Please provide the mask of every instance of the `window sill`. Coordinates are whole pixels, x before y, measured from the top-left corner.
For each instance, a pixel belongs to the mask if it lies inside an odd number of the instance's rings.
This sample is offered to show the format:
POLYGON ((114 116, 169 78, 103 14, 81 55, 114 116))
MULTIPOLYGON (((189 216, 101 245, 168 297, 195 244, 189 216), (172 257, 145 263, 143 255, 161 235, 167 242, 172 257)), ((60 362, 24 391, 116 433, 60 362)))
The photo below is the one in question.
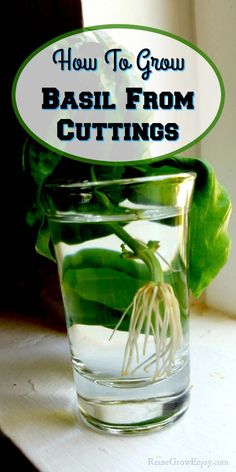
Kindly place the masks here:
MULTIPOLYGON (((215 469, 212 464, 212 470, 235 470, 236 460, 235 440, 233 433, 235 426, 236 371, 235 366, 235 321, 209 309, 203 309, 193 306, 191 318, 191 400, 188 412, 172 426, 157 433, 144 436, 126 437, 115 437, 99 434, 88 429, 76 420, 75 411, 76 399, 73 385, 69 351, 66 333, 42 325, 40 321, 14 315, 2 317, 0 338, 1 364, 0 407, 1 429, 37 468, 43 472, 78 472, 94 472, 110 470, 122 472, 150 471, 157 461, 183 461, 196 461, 194 470, 202 470, 198 461, 228 461, 228 465, 222 465, 215 469)), ((170 471, 170 464, 162 465, 162 471, 170 471)), ((186 465, 185 471, 194 469, 186 465)), ((172 470, 178 470, 176 464, 172 470)))

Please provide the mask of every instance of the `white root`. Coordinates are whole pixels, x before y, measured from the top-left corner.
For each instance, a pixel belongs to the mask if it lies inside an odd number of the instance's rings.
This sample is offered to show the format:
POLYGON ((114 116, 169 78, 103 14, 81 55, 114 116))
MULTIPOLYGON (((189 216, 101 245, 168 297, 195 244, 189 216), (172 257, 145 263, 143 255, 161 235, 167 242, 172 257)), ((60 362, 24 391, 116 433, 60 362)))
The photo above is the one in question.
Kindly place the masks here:
POLYGON ((159 282, 158 283, 150 282, 139 289, 135 295, 133 301, 125 311, 112 333, 110 340, 118 328, 126 315, 130 309, 131 311, 129 330, 128 337, 125 349, 121 374, 122 376, 133 375, 137 370, 142 368, 147 372, 149 368, 155 364, 153 376, 153 380, 166 376, 170 374, 174 364, 175 354, 181 346, 183 338, 179 305, 171 285, 159 282), (154 353, 146 359, 139 363, 139 347, 138 342, 141 332, 144 332, 143 352, 143 356, 146 356, 148 342, 151 334, 154 345, 154 353), (131 370, 131 366, 134 350, 136 351, 136 358, 137 366, 131 370), (163 307, 162 312, 160 306, 161 302, 163 307))

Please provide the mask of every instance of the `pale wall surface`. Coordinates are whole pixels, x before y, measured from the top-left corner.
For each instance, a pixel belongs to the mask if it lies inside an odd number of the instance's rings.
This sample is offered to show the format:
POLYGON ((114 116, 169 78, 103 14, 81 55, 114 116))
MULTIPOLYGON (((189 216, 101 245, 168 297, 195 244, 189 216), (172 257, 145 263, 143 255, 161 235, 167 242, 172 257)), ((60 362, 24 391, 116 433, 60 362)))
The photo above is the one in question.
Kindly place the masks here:
POLYGON ((89 26, 101 24, 118 23, 126 23, 149 26, 169 31, 173 33, 183 35, 187 40, 192 40, 193 29, 192 28, 192 16, 191 14, 193 5, 191 0, 104 0, 82 0, 83 8, 84 26, 89 26))
MULTIPOLYGON (((213 165, 221 182, 228 190, 232 199, 233 207, 236 208, 236 159, 235 136, 236 114, 236 67, 235 63, 236 51, 236 36, 235 32, 236 24, 236 0, 195 0, 195 14, 197 45, 207 53, 213 60, 221 72, 225 84, 226 96, 225 105, 222 116, 215 127, 201 143, 201 153, 202 157, 209 160, 213 165)), ((229 261, 219 275, 207 290, 206 295, 206 302, 210 305, 236 315, 236 293, 235 286, 236 270, 235 266, 236 258, 236 232, 235 213, 232 214, 230 225, 230 232, 232 240, 232 249, 229 261)))

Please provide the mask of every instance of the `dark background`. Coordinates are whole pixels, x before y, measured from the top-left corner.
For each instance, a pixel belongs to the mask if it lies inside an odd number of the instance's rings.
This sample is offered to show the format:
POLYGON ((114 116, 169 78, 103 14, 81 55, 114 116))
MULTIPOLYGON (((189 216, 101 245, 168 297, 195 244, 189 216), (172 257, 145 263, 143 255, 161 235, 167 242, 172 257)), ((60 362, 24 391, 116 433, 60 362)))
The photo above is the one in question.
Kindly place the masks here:
POLYGON ((55 268, 53 264, 37 254, 34 248, 36 235, 26 224, 25 217, 32 195, 32 191, 28 177, 24 174, 22 166, 22 148, 27 136, 26 132, 22 129, 15 116, 11 101, 11 90, 14 77, 20 65, 30 53, 47 41, 63 33, 82 27, 82 9, 80 0, 19 0, 15 2, 5 2, 2 20, 5 24, 2 35, 0 54, 1 68, 1 161, 1 218, 0 237, 1 259, 1 284, 0 303, 2 308, 8 308, 26 312, 42 309, 42 294, 46 276, 54 277, 55 268))
MULTIPOLYGON (((45 42, 61 34, 82 27, 82 10, 80 0, 19 0, 15 2, 4 2, 2 13, 0 60, 1 102, 1 146, 0 209, 1 220, 0 227, 0 265, 1 269, 0 298, 0 309, 6 317, 10 310, 26 313, 37 314, 50 318, 51 313, 58 310, 54 307, 55 299, 61 307, 61 302, 55 265, 37 254, 34 248, 36 233, 27 225, 25 217, 32 198, 32 188, 28 176, 23 172, 22 163, 22 148, 27 136, 26 132, 22 129, 15 116, 11 102, 11 90, 14 77, 19 67, 29 54, 45 42), (49 279, 54 283, 48 293, 46 287, 50 287, 49 279)), ((16 466, 25 471, 36 471, 33 465, 14 446, 9 439, 0 433, 1 462, 9 469, 16 466)))

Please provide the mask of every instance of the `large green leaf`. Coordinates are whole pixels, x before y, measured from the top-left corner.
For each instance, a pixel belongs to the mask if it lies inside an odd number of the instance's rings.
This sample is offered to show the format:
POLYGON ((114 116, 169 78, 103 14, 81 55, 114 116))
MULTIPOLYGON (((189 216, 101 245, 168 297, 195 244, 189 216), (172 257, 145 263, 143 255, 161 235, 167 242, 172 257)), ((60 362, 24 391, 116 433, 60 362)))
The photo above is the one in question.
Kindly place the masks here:
POLYGON ((63 265, 63 273, 65 278, 66 271, 75 269, 76 270, 83 268, 99 268, 112 269, 116 271, 119 271, 134 278, 143 280, 148 281, 150 276, 149 275, 149 271, 145 264, 122 256, 122 254, 115 251, 101 248, 91 248, 87 249, 82 249, 76 253, 71 255, 67 255, 64 260, 63 265))
MULTIPOLYGON (((94 325, 103 326, 107 328, 114 329, 118 322, 119 322, 123 312, 116 310, 112 309, 103 304, 83 299, 78 295, 77 291, 72 289, 69 284, 63 282, 62 287, 65 306, 67 315, 68 325, 71 326, 74 324, 79 324, 94 325)), ((128 331, 130 319, 128 313, 119 326, 119 330, 128 331)))
POLYGON ((207 162, 199 159, 178 157, 165 159, 150 166, 149 172, 158 173, 160 167, 165 163, 165 171, 194 171, 197 175, 192 207, 189 218, 190 233, 189 244, 189 276, 188 280, 189 286, 194 296, 198 297, 215 277, 227 261, 230 249, 230 240, 227 231, 228 223, 231 210, 231 204, 230 199, 225 189, 221 186, 211 165, 207 162))
POLYGON ((125 273, 108 268, 95 268, 74 269, 66 271, 63 278, 63 284, 67 283, 80 297, 86 300, 97 302, 107 306, 112 309, 124 311, 132 301, 135 294, 140 287, 144 285, 146 281, 133 278, 125 273))
POLYGON ((202 188, 196 191, 192 206, 192 210, 190 216, 190 256, 189 279, 192 292, 195 296, 199 296, 214 278, 227 261, 228 256, 230 249, 230 240, 227 231, 228 221, 231 210, 231 206, 229 198, 226 192, 218 182, 214 173, 209 171, 207 182, 202 188))
MULTIPOLYGON (((83 249, 72 255, 65 257, 63 265, 62 287, 65 305, 70 325, 76 323, 100 325, 110 328, 114 328, 119 321, 123 313, 130 304, 137 290, 147 282, 149 274, 145 264, 141 264, 133 260, 122 258, 118 252, 99 248, 83 249)), ((119 328, 122 330, 128 330, 129 322, 129 313, 124 319, 119 328)))

